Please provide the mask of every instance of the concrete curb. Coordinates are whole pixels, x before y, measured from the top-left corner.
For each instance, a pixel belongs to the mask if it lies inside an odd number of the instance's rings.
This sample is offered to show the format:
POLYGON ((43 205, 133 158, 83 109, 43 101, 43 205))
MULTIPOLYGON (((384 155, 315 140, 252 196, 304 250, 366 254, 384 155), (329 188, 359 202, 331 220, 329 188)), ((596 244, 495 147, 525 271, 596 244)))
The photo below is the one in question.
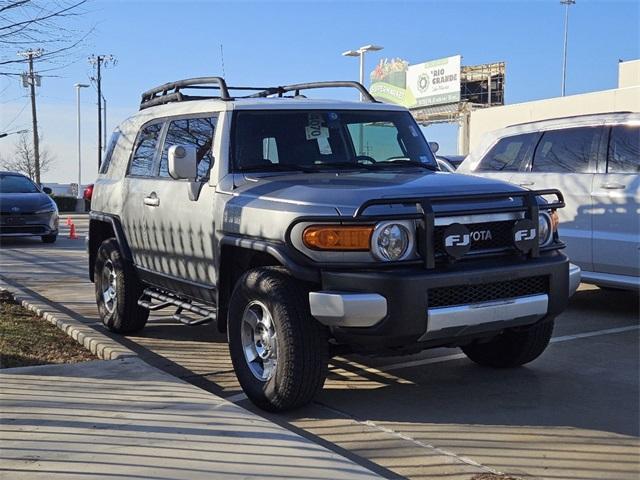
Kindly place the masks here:
POLYGON ((57 327, 99 358, 105 360, 112 360, 137 357, 136 353, 96 330, 89 325, 83 323, 60 311, 48 304, 37 299, 21 288, 0 280, 0 291, 9 291, 19 304, 57 327))

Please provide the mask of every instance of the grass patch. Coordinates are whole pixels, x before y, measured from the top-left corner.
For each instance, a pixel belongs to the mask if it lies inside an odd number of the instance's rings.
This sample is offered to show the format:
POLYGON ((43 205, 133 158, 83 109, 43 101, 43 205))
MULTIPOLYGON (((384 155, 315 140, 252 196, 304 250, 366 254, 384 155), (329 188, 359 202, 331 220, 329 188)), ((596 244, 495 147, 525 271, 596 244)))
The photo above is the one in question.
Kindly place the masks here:
POLYGON ((0 368, 8 368, 49 364, 74 363, 98 359, 94 355, 53 325, 29 311, 20 305, 16 304, 11 294, 5 291, 0 291, 0 368))

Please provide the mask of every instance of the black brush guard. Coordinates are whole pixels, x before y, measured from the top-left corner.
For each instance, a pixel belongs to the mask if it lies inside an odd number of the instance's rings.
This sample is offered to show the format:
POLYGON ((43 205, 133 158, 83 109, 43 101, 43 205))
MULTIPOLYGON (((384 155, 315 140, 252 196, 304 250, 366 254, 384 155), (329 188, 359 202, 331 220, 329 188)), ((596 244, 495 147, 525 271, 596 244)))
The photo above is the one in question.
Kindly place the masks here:
MULTIPOLYGON (((294 226, 301 223, 315 222, 324 223, 371 223, 394 220, 423 220, 417 227, 416 240, 423 260, 409 260, 376 264, 314 263, 318 266, 344 268, 360 266, 390 266, 423 264, 426 269, 433 269, 436 265, 436 257, 434 241, 435 221, 436 217, 448 217, 502 213, 524 213, 524 217, 538 223, 539 209, 554 210, 565 206, 564 197, 558 189, 533 190, 496 193, 484 193, 387 198, 368 200, 358 207, 352 217, 330 216, 298 217, 289 227, 285 235, 287 245, 295 249, 291 240, 291 232, 294 226), (458 202, 467 202, 506 199, 520 199, 520 205, 471 208, 467 205, 438 212, 433 207, 437 205, 458 202), (395 205, 414 206, 419 210, 415 213, 395 213, 372 215, 367 215, 366 211, 373 206, 395 205), (547 203, 543 196, 555 196, 555 201, 547 203)), ((539 257, 540 253, 538 241, 527 255, 531 258, 539 257)))

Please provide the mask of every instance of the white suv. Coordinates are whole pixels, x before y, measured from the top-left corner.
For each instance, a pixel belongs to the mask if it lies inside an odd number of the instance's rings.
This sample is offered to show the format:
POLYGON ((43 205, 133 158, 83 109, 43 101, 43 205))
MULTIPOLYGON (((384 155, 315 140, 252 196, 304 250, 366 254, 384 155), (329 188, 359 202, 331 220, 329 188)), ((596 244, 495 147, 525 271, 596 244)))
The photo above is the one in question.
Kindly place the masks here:
POLYGON ((466 158, 457 171, 508 181, 527 188, 558 188, 563 192, 567 207, 559 211, 561 236, 567 244, 567 252, 572 262, 581 267, 583 281, 603 286, 637 289, 640 284, 640 113, 609 113, 563 118, 516 125, 488 134, 481 145, 466 158))

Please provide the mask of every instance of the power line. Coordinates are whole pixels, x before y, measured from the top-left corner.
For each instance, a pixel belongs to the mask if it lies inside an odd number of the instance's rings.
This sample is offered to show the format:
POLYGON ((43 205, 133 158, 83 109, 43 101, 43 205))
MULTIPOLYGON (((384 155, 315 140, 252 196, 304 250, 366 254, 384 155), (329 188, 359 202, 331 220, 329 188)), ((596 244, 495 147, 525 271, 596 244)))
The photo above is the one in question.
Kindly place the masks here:
POLYGON ((3 129, 4 131, 8 130, 11 125, 19 118, 29 104, 29 101, 27 101, 19 112, 3 129))

